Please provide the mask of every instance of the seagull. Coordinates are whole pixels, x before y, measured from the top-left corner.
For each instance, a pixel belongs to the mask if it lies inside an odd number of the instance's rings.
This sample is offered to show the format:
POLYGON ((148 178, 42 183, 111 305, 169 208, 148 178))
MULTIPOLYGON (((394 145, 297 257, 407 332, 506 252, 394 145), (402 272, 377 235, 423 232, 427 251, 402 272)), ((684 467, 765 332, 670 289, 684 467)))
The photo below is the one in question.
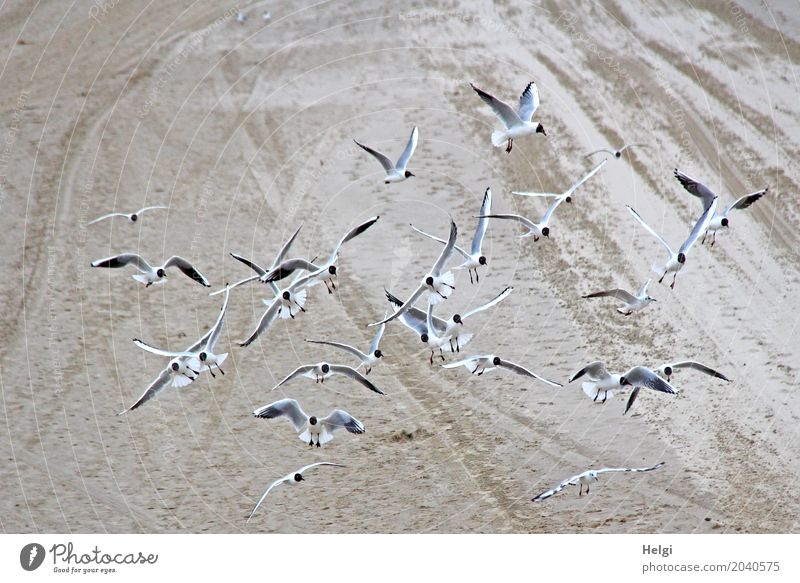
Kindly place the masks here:
POLYGON ((94 224, 109 218, 118 217, 125 217, 132 223, 136 223, 141 214, 148 210, 163 209, 167 209, 167 206, 158 205, 154 206, 148 206, 140 209, 132 213, 127 213, 115 212, 104 215, 89 222, 86 226, 94 224))
POLYGON ((623 384, 622 379, 622 375, 609 373, 606 369, 604 362, 597 361, 589 364, 584 367, 571 376, 567 383, 571 383, 585 375, 590 381, 582 383, 582 389, 586 395, 590 397, 596 403, 602 393, 602 398, 601 403, 605 403, 608 398, 614 396, 615 390, 620 390, 623 384))
POLYGON ((308 470, 317 466, 323 466, 346 467, 342 465, 329 462, 315 462, 317 463, 310 464, 296 471, 295 473, 289 474, 273 482, 260 498, 248 517, 247 522, 251 520, 256 511, 272 489, 281 484, 286 483, 292 485, 296 485, 305 480, 303 474, 308 470))
POLYGON ((445 337, 449 337, 451 352, 460 352, 460 347, 465 345, 472 338, 473 334, 463 332, 463 321, 473 315, 488 309, 496 305, 505 299, 512 292, 514 288, 509 286, 502 290, 499 294, 489 301, 482 305, 469 310, 462 315, 457 313, 452 316, 446 322, 446 327, 440 336, 445 337), (452 347, 455 342, 455 349, 452 347))
POLYGON ((315 445, 314 438, 318 447, 332 440, 337 429, 345 428, 349 433, 361 434, 365 432, 364 425, 345 411, 338 409, 331 412, 328 416, 320 418, 313 416, 309 417, 302 409, 296 399, 283 399, 255 410, 253 414, 256 418, 271 419, 285 416, 293 425, 302 441, 307 442, 309 446, 315 445))
POLYGON ((540 236, 549 237, 550 231, 549 223, 557 207, 566 200, 563 196, 558 196, 550 205, 539 223, 536 223, 522 216, 514 214, 492 214, 479 216, 476 218, 491 218, 511 220, 516 221, 528 231, 519 236, 522 238, 533 236, 534 241, 538 241, 540 236))
POLYGON ((409 138, 406 148, 395 165, 386 155, 354 140, 357 145, 377 159, 384 169, 386 173, 384 180, 385 184, 400 182, 416 175, 407 170, 407 166, 417 146, 418 140, 418 128, 414 127, 409 138))
POLYGON ((652 280, 648 279, 635 295, 625 290, 618 288, 602 291, 592 293, 582 296, 582 298, 612 297, 623 303, 616 308, 618 312, 624 315, 631 315, 633 312, 641 310, 651 303, 657 300, 647 294, 647 288, 652 280))
POLYGON ((547 499, 558 493, 566 487, 569 486, 579 485, 579 496, 583 495, 583 489, 586 485, 586 494, 589 494, 589 488, 592 480, 598 481, 598 474, 614 472, 645 472, 657 470, 666 464, 662 462, 651 467, 643 468, 605 468, 598 470, 588 470, 582 473, 567 479, 563 481, 553 488, 545 491, 534 497, 531 501, 538 502, 547 499))
POLYGON ((247 15, 243 12, 239 11, 236 16, 236 21, 240 23, 240 24, 244 24, 247 20, 248 19, 247 15))
POLYGON ((619 149, 614 151, 605 148, 594 151, 586 155, 584 158, 588 158, 596 154, 601 153, 606 153, 612 155, 616 158, 619 159, 624 151, 629 148, 634 147, 644 147, 649 148, 649 145, 642 143, 633 143, 629 144, 625 144, 619 149))
POLYGON ((679 392, 674 387, 657 375, 657 373, 643 366, 635 366, 621 376, 621 385, 628 385, 634 387, 626 405, 623 415, 627 414, 637 397, 641 388, 645 388, 671 394, 676 394, 679 392))
POLYGON ((357 381, 370 390, 381 395, 385 394, 370 381, 353 368, 345 365, 332 365, 325 362, 303 365, 297 368, 273 388, 270 390, 274 390, 286 383, 297 377, 302 376, 315 379, 315 382, 324 383, 325 378, 335 375, 343 375, 357 381))
MULTIPOLYGON (((412 331, 416 333, 422 342, 431 349, 430 363, 432 364, 434 355, 437 348, 440 352, 440 356, 444 360, 442 350, 446 342, 450 340, 444 335, 447 327, 447 321, 432 315, 431 311, 430 321, 428 317, 428 312, 415 307, 410 307, 398 317, 399 321, 412 331)), ((396 306, 403 306, 404 303, 388 291, 384 289, 387 299, 396 306)), ((470 333, 464 342, 464 345, 472 336, 470 333)), ((428 307, 433 306, 429 302, 428 307)))
POLYGON ((318 344, 329 345, 348 352, 358 358, 360 362, 359 366, 365 366, 365 375, 369 375, 373 367, 376 366, 384 355, 379 347, 383 335, 385 330, 385 324, 382 324, 379 328, 373 339, 368 353, 364 353, 352 346, 347 344, 329 341, 315 340, 305 339, 306 342, 318 344))
POLYGON ((120 268, 131 264, 141 272, 132 276, 136 280, 148 287, 154 284, 163 284, 167 278, 166 270, 171 267, 176 267, 189 277, 204 286, 210 287, 208 280, 186 260, 178 256, 172 256, 162 265, 153 268, 147 261, 137 254, 131 253, 124 253, 119 255, 98 260, 91 263, 91 267, 120 268))
MULTIPOLYGON (((712 233, 712 239, 711 246, 714 245, 717 231, 729 227, 730 221, 728 217, 730 211, 735 210, 747 209, 754 203, 764 196, 768 191, 768 187, 741 197, 727 207, 720 213, 714 213, 711 220, 703 234, 703 238, 700 244, 704 244, 707 235, 709 231, 712 233)), ((677 179, 688 192, 697 197, 701 198, 705 209, 711 204, 716 196, 709 188, 675 168, 674 174, 677 179)))
POLYGON ((492 133, 491 139, 493 146, 500 147, 506 144, 506 152, 510 153, 513 146, 513 139, 520 138, 526 135, 541 133, 547 135, 541 123, 532 121, 532 117, 539 105, 540 100, 537 85, 531 81, 519 98, 519 111, 515 111, 511 106, 478 88, 470 82, 471 87, 492 110, 505 127, 504 129, 496 130, 492 133))
MULTIPOLYGON (((256 275, 241 280, 229 286, 231 289, 260 278, 283 262, 290 249, 303 226, 302 222, 293 234, 284 244, 279 251, 268 270, 266 270, 254 262, 234 253, 229 253, 233 258, 243 263, 255 271, 256 275)), ((269 283, 276 295, 280 293, 280 289, 275 282, 269 283)), ((226 288, 224 288, 208 294, 213 296, 224 292, 226 288)))
POLYGON ((405 302, 391 315, 378 322, 369 324, 369 326, 384 324, 397 318, 410 309, 423 293, 428 292, 428 303, 437 304, 447 299, 454 289, 454 278, 452 271, 442 272, 453 252, 457 235, 457 227, 451 217, 450 226, 450 234, 447 242, 431 270, 422 280, 418 287, 405 302))
POLYGON ((443 368, 456 368, 460 366, 464 366, 473 374, 481 375, 485 372, 493 370, 498 367, 506 369, 523 376, 534 378, 547 384, 552 386, 559 387, 564 386, 559 383, 544 378, 521 366, 508 361, 504 360, 497 356, 492 354, 488 355, 475 355, 462 360, 442 365, 443 368))
POLYGON ((271 17, 271 13, 268 11, 264 11, 262 14, 262 20, 263 22, 267 22, 270 21, 271 17))
POLYGON ((513 191, 512 194, 531 197, 559 197, 568 203, 572 203, 572 195, 577 189, 597 172, 608 161, 605 158, 604 160, 591 169, 590 171, 576 182, 568 189, 562 193, 525 192, 513 191))
MULTIPOLYGON (((454 249, 464 257, 465 262, 453 269, 462 269, 466 268, 469 270, 470 282, 473 283, 473 270, 475 277, 475 283, 479 283, 479 275, 477 270, 479 266, 485 266, 488 260, 482 252, 482 246, 488 224, 488 218, 480 218, 473 239, 470 252, 466 251, 458 245, 454 245, 454 249)), ((480 211, 480 215, 487 215, 491 213, 491 189, 487 187, 480 211)), ((423 235, 446 245, 447 241, 419 229, 412 224, 411 227, 417 232, 423 235)))
POLYGON ((226 373, 219 367, 228 358, 228 353, 216 354, 214 350, 221 334, 228 303, 230 288, 226 288, 226 293, 222 308, 215 323, 209 332, 203 337, 205 341, 192 350, 180 352, 169 351, 155 347, 139 339, 134 339, 134 343, 139 347, 151 353, 175 358, 180 357, 188 359, 187 367, 193 371, 198 370, 197 374, 205 368, 212 377, 216 377, 211 367, 215 367, 222 375, 226 373))
POLYGON ((675 369, 690 368, 710 376, 721 379, 728 382, 733 382, 727 376, 703 364, 689 360, 680 361, 662 364, 655 369, 657 373, 664 377, 670 382, 675 369))
POLYGON ((273 283, 289 276, 297 270, 306 270, 315 274, 308 283, 309 287, 324 282, 329 293, 336 289, 335 279, 337 275, 337 268, 336 264, 341 247, 346 243, 364 232, 379 220, 380 216, 375 216, 350 229, 338 242, 326 262, 318 265, 303 259, 294 259, 283 261, 261 276, 261 282, 273 283))
POLYGON ((660 284, 668 273, 674 274, 670 288, 674 289, 677 275, 683 266, 686 260, 686 255, 699 237, 701 233, 704 233, 716 211, 718 200, 715 196, 711 203, 696 222, 689 236, 676 254, 672 249, 663 237, 662 237, 644 221, 640 215, 630 206, 626 205, 628 209, 635 219, 643 226, 665 247, 669 254, 669 258, 663 266, 659 264, 654 264, 652 270, 657 273, 663 272, 659 281, 660 284))

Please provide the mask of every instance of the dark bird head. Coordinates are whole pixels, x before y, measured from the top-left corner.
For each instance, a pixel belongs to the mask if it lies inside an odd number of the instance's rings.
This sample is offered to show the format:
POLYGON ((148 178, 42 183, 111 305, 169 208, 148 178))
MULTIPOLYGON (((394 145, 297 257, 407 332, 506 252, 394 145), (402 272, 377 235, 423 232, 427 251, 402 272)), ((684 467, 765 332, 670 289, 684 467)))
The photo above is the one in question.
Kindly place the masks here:
POLYGON ((422 342, 427 344, 429 337, 427 333, 422 333, 424 334, 421 334, 420 338, 422 342))
POLYGON ((721 223, 723 227, 728 227, 729 225, 729 219, 726 217, 721 220, 721 223))
POLYGON ((549 237, 550 230, 549 227, 545 227, 541 229, 542 235, 545 237, 549 237))
POLYGON ((684 253, 678 253, 677 260, 680 264, 684 264, 686 259, 686 257, 684 253))
POLYGON ((290 299, 291 295, 289 291, 284 291, 282 294, 283 299, 287 301, 290 299))
POLYGON ((487 258, 484 256, 480 256, 478 260, 478 263, 481 265, 486 265, 487 263, 487 258))
POLYGON ((434 279, 432 276, 428 276, 425 280, 426 285, 433 287, 434 279))
POLYGON ((302 474, 298 473, 297 472, 294 476, 294 481, 297 482, 304 481, 302 474))
POLYGON ((571 203, 572 202, 572 198, 571 195, 565 198, 565 202, 567 203, 571 203))
POLYGON ((326 363, 323 363, 321 367, 322 372, 327 374, 330 370, 330 365, 326 363))
POLYGON ((164 269, 163 268, 159 268, 156 273, 157 275, 157 277, 162 278, 166 277, 166 273, 164 269))
POLYGON ((329 265, 328 272, 332 275, 336 275, 337 271, 337 267, 335 265, 331 265, 330 267, 329 265))
POLYGON ((170 364, 172 370, 176 372, 179 370, 180 366, 178 363, 179 362, 172 362, 171 365, 170 364))
POLYGON ((536 133, 541 133, 545 136, 547 136, 546 132, 542 124, 540 122, 537 126, 536 131, 536 133))
POLYGON ((615 155, 615 158, 620 158, 622 153, 621 151, 616 151, 614 155, 615 155))
POLYGON ((313 426, 314 425, 316 425, 318 421, 317 418, 318 417, 312 416, 309 419, 309 424, 313 426))
POLYGON ((405 172, 405 178, 414 177, 415 177, 415 175, 409 171, 407 169, 405 172))
POLYGON ((205 362, 206 361, 208 356, 206 352, 204 351, 199 353, 199 358, 201 362, 205 362))
POLYGON ((454 322, 463 326, 463 322, 461 317, 460 314, 454 314, 452 318, 454 322))
POLYGON ((671 377, 673 373, 673 368, 670 366, 666 366, 663 371, 668 381, 671 380, 671 377))
POLYGON ((130 216, 130 220, 133 222, 136 222, 138 219, 137 213, 136 215, 135 213, 130 216))
POLYGON ((378 349, 374 351, 373 355, 377 358, 382 358, 383 356, 382 350, 378 349))
POLYGON ((493 359, 493 365, 498 366, 502 363, 502 361, 500 357, 495 356, 493 359))
POLYGON ((628 385, 633 385, 630 382, 626 377, 622 376, 620 379, 619 384, 623 386, 628 385))

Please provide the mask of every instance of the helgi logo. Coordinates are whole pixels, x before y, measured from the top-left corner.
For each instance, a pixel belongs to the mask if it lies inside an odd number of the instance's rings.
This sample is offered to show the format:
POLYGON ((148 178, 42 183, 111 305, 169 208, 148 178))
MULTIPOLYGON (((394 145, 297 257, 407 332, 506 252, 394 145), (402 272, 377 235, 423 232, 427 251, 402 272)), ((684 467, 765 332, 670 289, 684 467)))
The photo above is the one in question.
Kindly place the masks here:
POLYGON ((33 571, 40 567, 45 558, 45 550, 43 546, 37 543, 29 543, 23 547, 20 553, 20 563, 23 569, 27 571, 33 571))

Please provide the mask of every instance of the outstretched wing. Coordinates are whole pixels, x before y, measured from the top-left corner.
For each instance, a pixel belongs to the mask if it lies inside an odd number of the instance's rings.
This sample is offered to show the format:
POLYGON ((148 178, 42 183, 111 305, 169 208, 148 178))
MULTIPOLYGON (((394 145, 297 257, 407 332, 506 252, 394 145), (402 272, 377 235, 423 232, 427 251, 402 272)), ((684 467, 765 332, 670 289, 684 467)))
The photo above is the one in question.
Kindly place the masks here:
POLYGON ((120 268, 130 264, 137 268, 141 272, 147 273, 152 271, 150 264, 139 255, 131 253, 125 253, 98 260, 91 263, 91 267, 120 268))
POLYGON ((296 368, 293 372, 288 375, 274 387, 270 390, 275 390, 284 384, 299 376, 301 376, 315 369, 317 365, 313 364, 308 365, 303 365, 296 368))
POLYGON ((230 256, 239 261, 243 263, 258 273, 259 276, 263 276, 267 273, 266 270, 254 262, 239 255, 230 251, 230 256))
POLYGON ((485 310, 494 306, 505 299, 512 292, 514 288, 509 286, 507 287, 491 300, 484 304, 466 312, 466 313, 462 315, 462 320, 467 318, 475 314, 485 310))
POLYGON ((279 298, 273 299, 273 301, 263 314, 256 328, 250 336, 245 340, 239 343, 242 347, 247 346, 257 339, 261 334, 267 330, 276 318, 281 308, 281 302, 279 298))
POLYGON ((697 221, 692 231, 687 239, 680 248, 679 253, 687 254, 690 249, 700 236, 704 234, 710 222, 713 218, 718 204, 718 199, 716 196, 697 221))
POLYGON ((704 208, 709 208, 708 207, 716 196, 708 187, 677 169, 674 169, 674 176, 689 193, 701 199, 703 204, 704 208))
POLYGON ((533 498, 532 501, 537 502, 544 500, 553 496, 561 491, 566 487, 570 485, 576 485, 582 476, 583 476, 589 472, 583 472, 583 473, 576 475, 561 482, 553 488, 542 492, 533 498))
POLYGON ((327 265, 330 265, 334 263, 338 257, 338 254, 342 246, 349 241, 363 233, 379 220, 380 216, 371 217, 371 218, 363 222, 347 232, 340 240, 329 257, 327 265))
POLYGON ((247 522, 249 522, 257 510, 270 492, 273 488, 291 478, 291 476, 288 476, 275 481, 271 484, 261 497, 252 510, 247 519, 247 522))
POLYGON ((586 374, 590 380, 596 381, 606 377, 608 373, 603 362, 599 361, 595 361, 587 365, 576 373, 572 375, 568 382, 571 383, 586 374))
POLYGON ((178 268, 187 276, 204 286, 210 287, 210 284, 203 274, 198 271, 192 264, 185 259, 179 256, 172 256, 165 262, 164 267, 166 269, 173 266, 178 268))
POLYGON ((597 474, 613 472, 646 472, 656 470, 664 466, 666 462, 661 462, 651 467, 641 468, 604 468, 596 471, 597 474))
POLYGON ((565 197, 570 195, 579 187, 583 184, 597 172, 606 164, 608 160, 606 158, 594 167, 585 175, 572 185, 562 196, 565 197))
MULTIPOLYGON (((415 231, 429 238, 439 242, 445 245, 447 244, 447 240, 442 239, 424 231, 416 227, 412 224, 410 224, 411 228, 415 231)), ((470 259, 470 255, 464 249, 457 245, 454 245, 454 250, 458 252, 466 259, 470 259)))
POLYGON ((169 383, 172 377, 170 368, 165 368, 159 375, 136 401, 130 407, 119 413, 116 415, 120 415, 136 409, 157 396, 169 383))
POLYGON ((670 394, 677 394, 678 391, 669 383, 657 375, 654 371, 642 366, 637 366, 632 368, 627 372, 623 376, 629 383, 635 387, 645 388, 670 394))
POLYGON ((356 434, 363 434, 365 431, 364 425, 358 420, 345 411, 338 409, 336 409, 327 416, 321 419, 320 422, 323 426, 327 426, 331 432, 344 427, 348 432, 356 434))
POLYGON ((296 431, 300 431, 307 423, 308 417, 295 399, 283 399, 259 408, 253 411, 253 415, 258 418, 267 419, 272 419, 280 417, 286 417, 292 424, 296 431))
POLYGON ((380 343, 384 334, 386 326, 385 324, 381 324, 378 329, 370 345, 369 354, 373 355, 375 351, 379 349, 380 343))
POLYGON ((382 391, 366 378, 357 371, 351 367, 342 365, 330 365, 330 369, 332 373, 346 376, 358 382, 370 390, 384 396, 385 393, 382 391))
POLYGON ((289 251, 291 247, 303 226, 302 221, 300 225, 293 234, 284 244, 275 258, 273 262, 271 267, 275 268, 274 267, 282 262, 284 258, 289 251))
POLYGON ((518 117, 523 121, 530 122, 532 117, 539 105, 540 101, 538 88, 535 82, 530 82, 520 96, 519 103, 518 117))
POLYGON ((631 303, 636 302, 637 298, 625 290, 617 288, 609 290, 592 293, 582 296, 584 299, 602 297, 612 297, 620 301, 627 303, 631 303))
POLYGON ((391 172, 395 169, 393 163, 387 156, 380 152, 358 142, 359 141, 354 140, 355 143, 378 160, 384 169, 387 173, 391 172))
POLYGON ((477 255, 481 253, 482 246, 487 228, 489 219, 485 216, 491 214, 492 194, 491 189, 487 187, 479 214, 484 218, 478 219, 478 224, 472 241, 471 252, 473 255, 477 255))
POLYGON ((763 189, 741 197, 738 199, 724 210, 723 215, 727 216, 728 213, 732 210, 741 210, 747 208, 764 196, 768 191, 768 187, 763 189))
POLYGON ((102 216, 95 219, 86 224, 88 225, 86 226, 94 224, 106 219, 118 216, 125 217, 129 217, 129 215, 125 213, 118 212, 114 212, 102 216))
POLYGON ((690 368, 698 371, 710 376, 724 380, 728 382, 732 382, 729 378, 723 374, 701 363, 694 361, 690 361, 680 361, 667 365, 674 369, 679 368, 690 368))
POLYGON ((396 167, 397 171, 404 174, 409 161, 413 154, 416 148, 418 140, 418 128, 414 127, 409 138, 406 148, 398 160, 396 167))
POLYGON ((628 209, 635 219, 651 233, 666 249, 671 256, 674 254, 672 249, 663 237, 662 237, 644 221, 640 215, 631 207, 628 205, 626 205, 628 209))
POLYGON ((450 231, 448 241, 434 265, 431 271, 432 274, 438 277, 452 254, 454 248, 457 236, 457 226, 451 217, 450 231))
MULTIPOLYGON (((411 309, 414 303, 423 295, 426 290, 425 285, 420 285, 405 302, 400 304, 396 311, 389 316, 378 322, 367 325, 369 326, 382 325, 400 317, 411 309)), ((392 294, 387 291, 387 297, 392 294)), ((395 303, 391 298, 389 298, 390 302, 395 303)))
POLYGON ((362 361, 366 360, 368 356, 353 346, 342 343, 335 342, 329 341, 325 341, 305 339, 305 342, 317 344, 329 345, 340 349, 350 353, 360 360, 362 361))
POLYGON ((511 362, 503 360, 501 360, 497 366, 510 370, 520 375, 534 378, 549 385, 557 387, 563 387, 560 383, 546 379, 527 369, 521 366, 511 362))
POLYGON ((470 83, 471 87, 480 97, 493 111, 498 118, 505 126, 508 129, 522 124, 520 117, 509 105, 482 90, 470 83))

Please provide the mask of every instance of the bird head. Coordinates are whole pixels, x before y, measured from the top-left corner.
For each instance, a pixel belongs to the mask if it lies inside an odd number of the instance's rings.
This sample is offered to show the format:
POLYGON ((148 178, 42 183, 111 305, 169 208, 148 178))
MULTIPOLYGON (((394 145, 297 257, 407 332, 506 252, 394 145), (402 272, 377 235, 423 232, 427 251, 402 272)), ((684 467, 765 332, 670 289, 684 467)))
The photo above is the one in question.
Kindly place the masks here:
POLYGON ((423 343, 427 344, 429 337, 427 333, 423 333, 422 335, 421 333, 420 339, 423 343))
POLYGON ((294 476, 294 481, 297 482, 304 481, 302 474, 298 473, 297 472, 294 476))
POLYGON ((620 379, 619 384, 623 386, 628 385, 633 385, 630 382, 626 377, 622 376, 620 379))
POLYGON ((208 356, 207 353, 208 352, 203 351, 197 356, 199 356, 199 360, 202 362, 204 362, 206 361, 208 356))
POLYGON ((283 299, 287 301, 290 299, 291 295, 289 291, 284 291, 282 294, 283 299))
POLYGON ((432 276, 428 276, 425 280, 426 285, 433 287, 434 279, 432 276))
POLYGON ((326 363, 323 363, 321 367, 322 372, 326 374, 330 371, 330 365, 326 363))
POLYGON ((486 265, 487 263, 487 258, 484 256, 480 256, 478 260, 478 263, 481 265, 486 265))
POLYGON ((158 278, 164 278, 166 277, 166 273, 164 269, 163 268, 159 268, 156 273, 158 278))
POLYGON ((729 219, 726 217, 721 220, 721 223, 723 227, 728 227, 729 225, 729 219))
POLYGON ((373 355, 377 358, 382 358, 383 356, 382 350, 378 349, 374 351, 373 355))
POLYGON ((541 232, 544 237, 549 237, 550 230, 549 227, 545 227, 541 229, 541 232))
POLYGON ((415 177, 415 175, 409 171, 407 169, 405 172, 405 178, 414 177, 415 177))
POLYGON ((336 275, 337 271, 337 267, 335 265, 331 265, 330 267, 329 265, 328 272, 332 275, 336 275))
POLYGON ((180 366, 178 362, 177 361, 173 361, 170 365, 170 369, 171 367, 172 371, 177 372, 180 368, 180 366))
POLYGON ((460 314, 454 314, 452 318, 455 323, 463 326, 463 322, 461 317, 460 314))
POLYGON ((317 419, 315 416, 311 416, 309 419, 309 424, 313 426, 314 425, 316 425, 318 420, 317 419))
POLYGON ((130 217, 131 222, 136 222, 138 219, 138 217, 136 213, 132 213, 130 217))
POLYGON ((500 357, 495 356, 492 361, 494 366, 499 366, 502 362, 500 357))
POLYGON ((540 123, 539 122, 536 129, 536 133, 541 133, 545 136, 547 136, 546 132, 542 124, 540 123))

